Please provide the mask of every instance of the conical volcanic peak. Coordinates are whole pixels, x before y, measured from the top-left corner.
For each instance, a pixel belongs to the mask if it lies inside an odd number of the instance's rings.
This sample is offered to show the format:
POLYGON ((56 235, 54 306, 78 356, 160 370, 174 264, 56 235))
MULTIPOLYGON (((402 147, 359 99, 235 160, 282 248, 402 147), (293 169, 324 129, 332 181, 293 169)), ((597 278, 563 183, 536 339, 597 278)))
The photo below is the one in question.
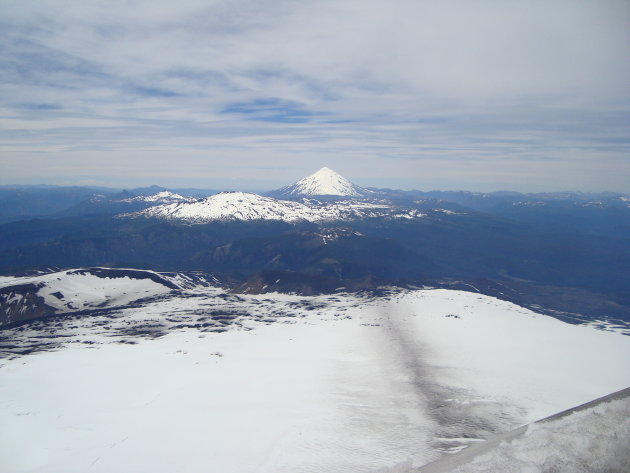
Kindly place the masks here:
POLYGON ((357 197, 365 195, 366 191, 360 187, 353 184, 348 180, 334 171, 326 167, 324 167, 311 175, 300 180, 293 184, 277 190, 272 194, 280 197, 317 196, 332 196, 357 197))

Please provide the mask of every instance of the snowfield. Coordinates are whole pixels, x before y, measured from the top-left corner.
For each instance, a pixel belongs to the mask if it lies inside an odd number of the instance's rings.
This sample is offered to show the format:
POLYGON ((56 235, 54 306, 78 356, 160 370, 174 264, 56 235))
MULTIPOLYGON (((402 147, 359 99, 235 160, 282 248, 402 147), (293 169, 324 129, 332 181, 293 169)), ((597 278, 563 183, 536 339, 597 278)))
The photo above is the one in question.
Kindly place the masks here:
POLYGON ((35 284, 40 287, 36 294, 44 299, 45 304, 60 312, 66 312, 98 307, 106 304, 123 306, 140 299, 167 293, 171 290, 162 284, 149 279, 139 279, 126 276, 113 278, 107 277, 102 277, 79 270, 67 270, 40 276, 14 277, 0 277, 0 288, 24 284, 35 284))
POLYGON ((221 287, 191 285, 189 289, 160 293, 140 306, 34 323, 0 332, 0 463, 6 472, 110 472, 114 471, 189 472, 349 472, 407 471, 511 429, 630 385, 630 338, 617 332, 569 324, 487 296, 460 291, 391 289, 380 294, 340 294, 308 297, 282 294, 244 295, 227 294, 221 287))
POLYGON ((210 197, 193 202, 176 203, 154 206, 141 211, 122 215, 124 217, 136 217, 154 218, 199 224, 217 221, 259 221, 263 220, 282 221, 290 223, 307 222, 321 223, 325 222, 344 221, 383 217, 400 219, 421 218, 427 215, 416 209, 397 208, 384 201, 372 201, 344 200, 331 203, 326 203, 311 199, 304 199, 300 202, 286 201, 247 192, 222 192, 210 197))

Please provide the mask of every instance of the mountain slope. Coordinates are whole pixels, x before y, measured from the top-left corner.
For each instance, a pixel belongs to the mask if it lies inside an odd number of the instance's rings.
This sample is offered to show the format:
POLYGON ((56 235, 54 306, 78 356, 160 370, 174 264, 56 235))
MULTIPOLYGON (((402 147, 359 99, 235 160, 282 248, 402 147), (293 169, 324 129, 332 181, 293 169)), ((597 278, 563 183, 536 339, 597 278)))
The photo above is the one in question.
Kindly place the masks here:
POLYGON ((162 273, 146 270, 115 268, 92 267, 59 271, 20 277, 8 276, 0 276, 0 329, 32 320, 65 314, 80 313, 126 307, 131 307, 143 301, 148 301, 175 291, 202 289, 219 283, 212 274, 194 272, 162 273))
POLYGON ((215 271, 228 272, 251 273, 251 267, 260 270, 278 270, 302 272, 312 275, 317 275, 357 279, 373 276, 390 280, 401 280, 418 278, 437 271, 437 265, 425 256, 403 247, 391 239, 376 238, 363 235, 346 228, 329 228, 316 231, 299 231, 261 238, 247 238, 231 242, 196 256, 200 267, 211 268, 215 271))
POLYGON ((188 223, 207 223, 215 221, 258 221, 263 220, 282 221, 290 223, 303 222, 311 222, 316 223, 336 221, 345 221, 378 217, 405 218, 420 218, 426 215, 416 209, 397 208, 384 201, 368 201, 348 200, 327 203, 312 199, 304 199, 300 202, 286 201, 244 192, 223 192, 195 202, 172 204, 152 207, 136 213, 124 215, 128 217, 141 217, 180 221, 188 223))
POLYGON ((26 277, 0 277, 0 328, 4 326, 46 316, 97 308, 117 306, 126 306, 137 300, 162 294, 178 287, 175 284, 157 273, 149 271, 101 268, 90 268, 55 272, 49 274, 26 277))

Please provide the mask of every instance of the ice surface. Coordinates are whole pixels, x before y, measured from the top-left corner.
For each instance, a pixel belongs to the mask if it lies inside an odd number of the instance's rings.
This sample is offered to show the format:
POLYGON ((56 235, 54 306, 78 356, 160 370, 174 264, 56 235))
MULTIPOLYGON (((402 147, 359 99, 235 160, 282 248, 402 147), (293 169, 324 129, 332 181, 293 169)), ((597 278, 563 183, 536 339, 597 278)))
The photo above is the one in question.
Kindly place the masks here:
POLYGON ((142 305, 99 315, 35 324, 1 332, 12 345, 0 360, 0 461, 5 472, 149 471, 154 472, 372 472, 397 466, 399 472, 418 467, 457 449, 630 385, 630 339, 623 335, 565 323, 487 296, 464 292, 440 290, 391 291, 381 297, 345 294, 307 297, 281 294, 231 295, 216 287, 195 287, 142 305), (20 355, 19 346, 28 346, 31 355, 20 355), (32 349, 35 343, 46 344, 39 351, 32 349), (156 329, 147 336, 147 326, 156 329))
POLYGON ((415 471, 425 473, 479 473, 494 472, 517 473, 545 473, 560 472, 583 473, 614 473, 630 471, 630 452, 628 448, 630 436, 630 396, 629 389, 622 391, 540 421, 507 433, 464 452, 438 461, 417 470, 406 468, 402 470, 408 472, 415 471))
POLYGON ((509 473, 523 472, 540 473, 559 471, 565 471, 574 473, 615 472, 630 471, 630 401, 627 399, 614 401, 549 423, 532 424, 524 436, 503 444, 498 449, 476 458, 468 465, 456 468, 450 473, 477 473, 493 471, 509 473))

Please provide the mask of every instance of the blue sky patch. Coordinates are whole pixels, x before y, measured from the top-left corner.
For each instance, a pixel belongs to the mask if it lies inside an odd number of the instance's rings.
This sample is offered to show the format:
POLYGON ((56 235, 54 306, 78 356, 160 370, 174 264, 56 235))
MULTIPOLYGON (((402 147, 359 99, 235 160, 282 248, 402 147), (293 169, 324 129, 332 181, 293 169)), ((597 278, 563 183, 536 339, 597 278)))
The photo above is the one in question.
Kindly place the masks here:
POLYGON ((227 114, 235 114, 249 120, 265 121, 279 123, 306 123, 310 121, 312 117, 320 114, 306 110, 303 105, 295 102, 271 98, 269 99, 260 99, 247 102, 239 102, 231 104, 223 109, 220 113, 227 114))

